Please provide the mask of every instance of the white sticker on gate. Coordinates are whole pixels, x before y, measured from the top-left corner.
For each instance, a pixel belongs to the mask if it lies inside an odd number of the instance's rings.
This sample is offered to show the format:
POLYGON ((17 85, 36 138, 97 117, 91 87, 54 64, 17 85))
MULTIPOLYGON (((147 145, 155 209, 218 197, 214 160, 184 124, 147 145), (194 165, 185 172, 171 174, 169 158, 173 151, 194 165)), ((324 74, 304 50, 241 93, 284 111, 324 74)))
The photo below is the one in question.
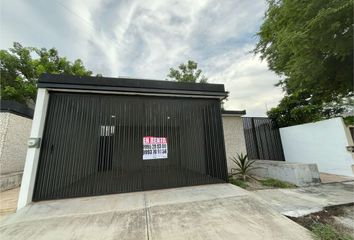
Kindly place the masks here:
POLYGON ((167 138, 165 137, 160 137, 147 136, 143 137, 143 160, 161 159, 165 159, 168 158, 168 147, 167 138))

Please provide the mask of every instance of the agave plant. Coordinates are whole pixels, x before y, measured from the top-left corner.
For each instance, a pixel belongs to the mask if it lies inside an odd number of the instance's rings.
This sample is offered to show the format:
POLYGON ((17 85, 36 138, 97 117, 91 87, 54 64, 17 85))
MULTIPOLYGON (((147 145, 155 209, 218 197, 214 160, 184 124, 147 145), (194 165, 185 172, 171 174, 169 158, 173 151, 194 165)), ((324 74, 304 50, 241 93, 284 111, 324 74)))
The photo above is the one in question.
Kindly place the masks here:
POLYGON ((241 176, 244 181, 245 181, 247 177, 250 177, 249 173, 251 172, 249 171, 256 169, 256 167, 252 166, 255 162, 255 160, 249 160, 247 154, 245 155, 241 154, 237 154, 237 157, 231 157, 231 159, 237 166, 237 168, 232 168, 231 171, 231 175, 234 176, 241 176))

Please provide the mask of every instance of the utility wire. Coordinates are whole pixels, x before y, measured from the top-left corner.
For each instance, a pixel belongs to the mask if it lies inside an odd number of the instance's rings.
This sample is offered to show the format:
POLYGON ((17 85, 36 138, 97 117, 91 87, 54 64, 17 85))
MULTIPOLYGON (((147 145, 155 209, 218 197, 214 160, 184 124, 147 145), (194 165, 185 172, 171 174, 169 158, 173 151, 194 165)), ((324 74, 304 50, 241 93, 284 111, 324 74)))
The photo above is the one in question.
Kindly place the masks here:
MULTIPOLYGON (((78 18, 93 29, 94 30, 96 31, 98 29, 93 25, 92 25, 90 21, 89 21, 83 17, 76 13, 72 10, 63 4, 57 1, 55 1, 55 3, 67 11, 78 18)), ((116 44, 123 48, 125 51, 126 49, 126 48, 122 43, 118 42, 116 42, 116 44)))
POLYGON ((72 10, 63 4, 57 1, 54 2, 61 7, 66 10, 70 13, 79 18, 88 25, 94 29, 96 28, 91 24, 92 23, 83 17, 76 13, 72 10))

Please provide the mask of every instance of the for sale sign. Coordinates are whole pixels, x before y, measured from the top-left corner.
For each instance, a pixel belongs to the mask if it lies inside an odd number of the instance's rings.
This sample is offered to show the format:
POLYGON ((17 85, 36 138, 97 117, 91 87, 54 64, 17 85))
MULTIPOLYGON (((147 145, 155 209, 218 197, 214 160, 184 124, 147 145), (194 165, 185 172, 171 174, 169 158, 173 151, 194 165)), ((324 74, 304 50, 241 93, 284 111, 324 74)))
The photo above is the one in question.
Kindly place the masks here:
POLYGON ((167 138, 165 137, 160 137, 146 136, 144 137, 143 138, 143 160, 160 159, 168 158, 168 151, 167 138))

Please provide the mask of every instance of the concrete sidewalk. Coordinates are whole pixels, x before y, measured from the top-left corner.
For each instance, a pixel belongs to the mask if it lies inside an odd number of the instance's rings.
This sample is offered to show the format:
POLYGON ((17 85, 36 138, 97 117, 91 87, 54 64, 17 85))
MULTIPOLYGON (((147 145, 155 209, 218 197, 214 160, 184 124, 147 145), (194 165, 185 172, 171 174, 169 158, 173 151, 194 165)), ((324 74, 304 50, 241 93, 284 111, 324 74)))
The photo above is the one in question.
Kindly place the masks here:
POLYGON ((263 203, 257 200, 253 194, 230 184, 216 184, 199 186, 101 196, 41 202, 33 204, 19 211, 15 214, 0 222, 0 239, 100 239, 189 239, 201 240, 244 239, 261 240, 312 239, 309 231, 273 210, 263 203))
POLYGON ((354 181, 347 181, 348 182, 322 184, 314 186, 292 189, 271 189, 254 191, 258 199, 266 203, 274 210, 287 216, 294 217, 298 217, 323 210, 324 207, 353 203, 354 203, 354 181))

